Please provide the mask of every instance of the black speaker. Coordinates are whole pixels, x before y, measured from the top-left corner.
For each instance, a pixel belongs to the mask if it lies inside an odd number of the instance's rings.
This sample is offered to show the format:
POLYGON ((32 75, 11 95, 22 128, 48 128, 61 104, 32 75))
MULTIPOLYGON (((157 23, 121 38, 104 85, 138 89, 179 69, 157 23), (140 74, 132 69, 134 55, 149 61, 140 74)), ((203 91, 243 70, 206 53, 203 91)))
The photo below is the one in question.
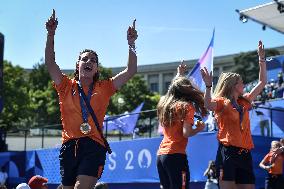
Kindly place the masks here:
POLYGON ((0 34, 0 114, 2 111, 4 102, 3 104, 3 66, 4 50, 4 36, 1 32, 0 34))

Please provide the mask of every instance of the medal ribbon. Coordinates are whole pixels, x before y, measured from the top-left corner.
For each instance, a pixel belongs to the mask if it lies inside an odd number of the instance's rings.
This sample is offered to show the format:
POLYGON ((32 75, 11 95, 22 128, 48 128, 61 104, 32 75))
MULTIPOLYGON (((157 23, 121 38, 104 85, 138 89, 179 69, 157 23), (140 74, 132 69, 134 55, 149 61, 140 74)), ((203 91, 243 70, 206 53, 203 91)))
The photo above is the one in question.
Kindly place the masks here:
POLYGON ((240 127, 242 131, 243 129, 242 124, 244 113, 243 108, 240 104, 239 106, 235 100, 233 100, 231 101, 234 108, 239 112, 240 122, 240 127))
MULTIPOLYGON (((88 123, 88 116, 89 114, 85 103, 82 95, 84 95, 81 93, 84 93, 85 97, 86 96, 80 82, 80 79, 78 82, 78 87, 82 88, 81 89, 80 91, 79 89, 79 94, 80 102, 82 117, 84 123, 88 123)), ((93 84, 93 81, 89 87, 87 99, 90 104, 91 95, 93 90, 93 88, 94 82, 93 84)))

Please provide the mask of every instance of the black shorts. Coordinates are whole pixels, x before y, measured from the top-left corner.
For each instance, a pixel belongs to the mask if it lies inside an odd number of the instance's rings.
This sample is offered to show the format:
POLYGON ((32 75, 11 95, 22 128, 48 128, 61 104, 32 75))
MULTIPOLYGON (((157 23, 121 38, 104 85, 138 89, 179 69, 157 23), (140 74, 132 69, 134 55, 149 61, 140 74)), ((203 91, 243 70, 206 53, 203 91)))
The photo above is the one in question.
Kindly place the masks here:
POLYGON ((224 181, 235 181, 236 184, 255 184, 255 176, 253 170, 251 151, 242 148, 231 146, 225 146, 220 143, 218 149, 216 157, 216 162, 217 174, 218 178, 224 181))
POLYGON ((265 179, 265 189, 284 189, 284 180, 282 175, 281 174, 277 175, 269 174, 268 175, 265 179))
POLYGON ((189 189, 190 175, 187 157, 186 154, 169 154, 165 155, 158 155, 157 160, 157 167, 160 180, 160 184, 162 185, 163 189, 189 189))
POLYGON ((82 137, 84 138, 74 139, 70 140, 62 144, 59 157, 60 163, 60 172, 62 180, 62 184, 65 186, 74 186, 76 182, 76 177, 79 175, 84 175, 91 176, 95 177, 99 179, 103 171, 104 166, 106 158, 106 148, 97 142, 88 137, 82 137))

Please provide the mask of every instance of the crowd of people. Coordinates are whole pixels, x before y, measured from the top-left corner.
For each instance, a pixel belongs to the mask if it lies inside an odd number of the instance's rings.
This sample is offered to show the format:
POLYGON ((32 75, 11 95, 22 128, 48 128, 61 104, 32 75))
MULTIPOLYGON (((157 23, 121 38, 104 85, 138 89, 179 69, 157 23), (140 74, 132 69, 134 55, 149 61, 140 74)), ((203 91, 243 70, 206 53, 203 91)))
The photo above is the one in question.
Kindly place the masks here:
MULTIPOLYGON (((273 79, 272 79, 268 82, 267 83, 261 93, 256 97, 256 101, 262 102, 266 102, 268 100, 280 98, 284 98, 284 93, 283 95, 284 90, 283 77, 283 72, 281 71, 279 71, 277 78, 273 79)), ((252 88, 256 86, 257 82, 255 81, 250 83, 245 86, 244 91, 245 92, 251 91, 252 88)))

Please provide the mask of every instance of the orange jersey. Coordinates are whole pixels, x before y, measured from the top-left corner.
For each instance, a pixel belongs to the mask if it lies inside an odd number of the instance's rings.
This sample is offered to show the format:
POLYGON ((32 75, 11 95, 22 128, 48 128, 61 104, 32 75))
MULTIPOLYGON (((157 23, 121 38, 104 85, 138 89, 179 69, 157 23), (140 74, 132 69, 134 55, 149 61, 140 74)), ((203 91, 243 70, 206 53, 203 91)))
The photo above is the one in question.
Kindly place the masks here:
MULTIPOLYGON (((83 137, 87 136, 98 142, 104 146, 104 143, 102 139, 90 114, 88 116, 88 122, 91 126, 91 132, 86 135, 80 132, 80 126, 83 122, 80 103, 78 88, 76 81, 67 77, 68 76, 64 75, 60 84, 54 86, 58 93, 59 97, 59 101, 61 114, 61 118, 63 127, 62 134, 62 139, 63 143, 71 139, 83 137)), ((100 129, 102 129, 103 122, 106 111, 109 103, 110 97, 114 94, 116 90, 113 84, 113 79, 108 79, 110 80, 97 81, 94 85, 91 97, 90 104, 97 118, 99 125, 100 129)), ((89 87, 83 87, 85 94, 88 94, 89 87)))
MULTIPOLYGON (((190 124, 194 124, 194 115, 195 111, 194 107, 190 104, 185 108, 187 109, 187 113, 184 119, 185 120, 174 120, 174 123, 170 126, 163 127, 163 131, 164 137, 161 143, 158 151, 158 155, 169 154, 179 153, 186 154, 185 150, 188 142, 188 138, 183 137, 183 123, 186 122, 190 124)), ((177 109, 180 108, 177 104, 177 109)))
MULTIPOLYGON (((284 159, 283 155, 278 155, 273 164, 272 163, 272 167, 269 169, 269 173, 272 174, 282 174, 283 172, 283 163, 284 159)), ((264 164, 270 164, 272 157, 274 153, 275 152, 271 151, 264 157, 264 164)))
POLYGON ((223 145, 228 146, 233 146, 251 150, 254 146, 251 134, 250 127, 249 111, 251 107, 251 103, 243 99, 239 98, 237 102, 239 105, 243 107, 243 118, 240 124, 240 115, 238 111, 233 107, 232 103, 227 99, 222 97, 214 99, 217 104, 216 110, 214 111, 216 120, 219 128, 217 138, 223 145))

